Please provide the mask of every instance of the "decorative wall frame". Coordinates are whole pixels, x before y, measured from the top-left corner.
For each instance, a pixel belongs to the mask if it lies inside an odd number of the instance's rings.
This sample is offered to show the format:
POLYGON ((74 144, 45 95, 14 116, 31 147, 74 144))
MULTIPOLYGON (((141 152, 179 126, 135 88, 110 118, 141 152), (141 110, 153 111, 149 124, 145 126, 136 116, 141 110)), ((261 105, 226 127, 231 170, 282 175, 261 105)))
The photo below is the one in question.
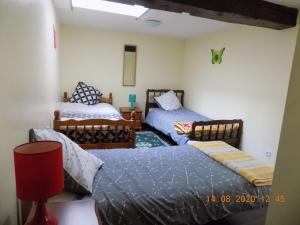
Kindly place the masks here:
POLYGON ((135 86, 136 84, 136 71, 137 53, 137 46, 129 45, 125 45, 124 50, 123 72, 123 86, 135 86))

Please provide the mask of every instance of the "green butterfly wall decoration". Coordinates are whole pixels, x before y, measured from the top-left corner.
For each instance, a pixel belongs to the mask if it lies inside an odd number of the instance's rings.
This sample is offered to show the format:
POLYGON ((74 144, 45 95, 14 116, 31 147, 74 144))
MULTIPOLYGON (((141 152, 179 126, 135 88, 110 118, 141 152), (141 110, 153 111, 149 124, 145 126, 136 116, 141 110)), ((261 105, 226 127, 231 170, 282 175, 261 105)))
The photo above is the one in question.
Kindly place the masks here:
POLYGON ((212 64, 220 64, 222 63, 222 59, 225 49, 226 48, 223 48, 219 51, 217 51, 213 49, 211 49, 212 55, 212 64))

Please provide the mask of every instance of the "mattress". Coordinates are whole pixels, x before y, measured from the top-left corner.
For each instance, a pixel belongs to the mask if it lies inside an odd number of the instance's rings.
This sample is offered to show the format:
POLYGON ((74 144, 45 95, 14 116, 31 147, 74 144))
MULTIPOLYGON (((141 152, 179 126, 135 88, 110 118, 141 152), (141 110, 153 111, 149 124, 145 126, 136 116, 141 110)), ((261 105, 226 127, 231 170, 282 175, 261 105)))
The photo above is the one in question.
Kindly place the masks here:
POLYGON ((198 121, 206 121, 210 120, 210 119, 193 111, 183 107, 179 109, 172 111, 167 111, 160 108, 154 108, 150 110, 146 118, 145 122, 156 129, 167 135, 171 137, 173 141, 177 143, 178 145, 182 145, 186 144, 189 140, 190 139, 186 135, 178 134, 173 125, 177 122, 198 121))
POLYGON ((208 156, 189 145, 180 146, 163 147, 148 149, 120 149, 109 151, 94 150, 90 152, 105 162, 96 175, 94 180, 92 197, 100 203, 100 215, 104 225, 180 225, 205 224, 211 221, 223 218, 230 214, 239 212, 267 207, 267 203, 262 200, 271 191, 269 186, 256 187, 239 175, 215 161, 208 156), (239 202, 241 196, 248 196, 255 198, 255 202, 239 202), (216 195, 216 202, 210 197, 216 195))
POLYGON ((60 108, 61 116, 61 120, 76 119, 74 120, 95 119, 105 119, 118 120, 123 119, 121 115, 112 105, 105 103, 99 103, 95 105, 87 105, 79 103, 61 103, 60 108))

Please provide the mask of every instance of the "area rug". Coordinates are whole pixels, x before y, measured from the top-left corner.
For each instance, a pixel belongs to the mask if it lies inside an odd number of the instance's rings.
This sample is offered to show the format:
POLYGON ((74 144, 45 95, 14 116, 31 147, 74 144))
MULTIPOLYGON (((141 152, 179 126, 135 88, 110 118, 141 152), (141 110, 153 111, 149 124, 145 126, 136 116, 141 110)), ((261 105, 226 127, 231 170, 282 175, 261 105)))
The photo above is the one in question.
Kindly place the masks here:
POLYGON ((169 144, 164 141, 156 134, 151 131, 142 131, 140 132, 136 132, 136 139, 135 148, 149 148, 160 147, 169 146, 169 144))

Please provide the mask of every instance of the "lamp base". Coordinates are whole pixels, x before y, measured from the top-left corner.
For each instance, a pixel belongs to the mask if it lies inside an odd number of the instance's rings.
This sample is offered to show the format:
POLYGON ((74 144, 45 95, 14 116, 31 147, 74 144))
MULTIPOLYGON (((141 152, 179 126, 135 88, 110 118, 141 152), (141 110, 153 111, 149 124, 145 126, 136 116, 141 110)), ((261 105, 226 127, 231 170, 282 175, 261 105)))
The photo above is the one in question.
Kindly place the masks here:
POLYGON ((25 224, 26 225, 58 225, 58 223, 57 219, 53 216, 48 214, 48 212, 45 203, 47 201, 43 200, 42 201, 38 201, 36 204, 36 208, 34 214, 25 224))

